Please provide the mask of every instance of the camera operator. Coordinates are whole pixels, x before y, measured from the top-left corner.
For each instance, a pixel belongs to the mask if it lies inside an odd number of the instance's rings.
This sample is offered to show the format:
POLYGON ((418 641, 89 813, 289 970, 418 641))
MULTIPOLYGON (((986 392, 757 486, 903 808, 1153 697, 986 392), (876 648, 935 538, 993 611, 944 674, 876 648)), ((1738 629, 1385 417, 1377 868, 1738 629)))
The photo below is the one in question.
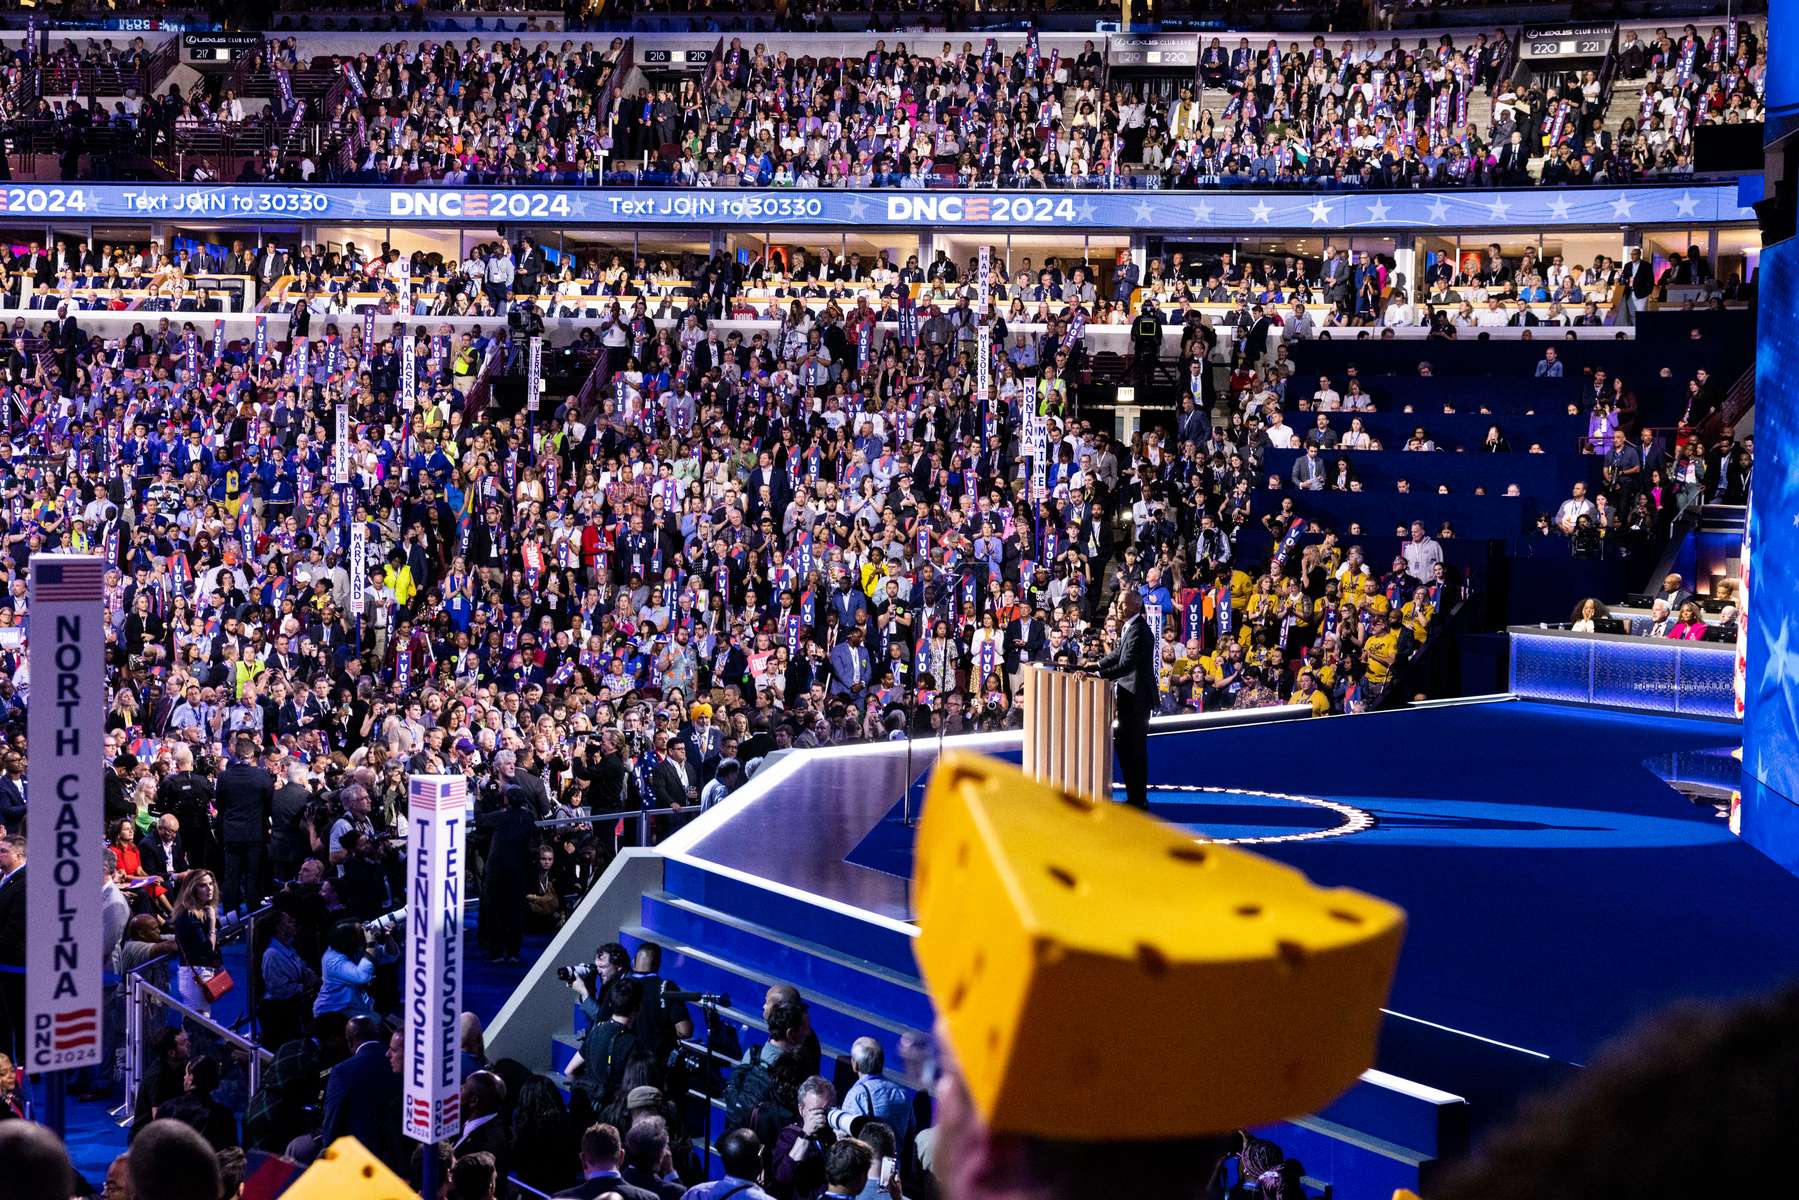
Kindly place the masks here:
POLYGON ((372 800, 367 788, 359 783, 349 783, 341 789, 338 796, 344 812, 331 826, 326 845, 331 863, 340 877, 344 874, 343 864, 348 855, 344 847, 344 835, 353 830, 371 837, 377 832, 370 816, 372 800))
POLYGON ((782 1128, 774 1143, 772 1181, 775 1194, 793 1197, 797 1200, 816 1200, 826 1187, 826 1157, 837 1138, 828 1121, 828 1113, 835 1104, 836 1094, 832 1083, 821 1076, 814 1075, 805 1079, 798 1088, 798 1120, 782 1128))
POLYGON ((1597 559, 1603 556, 1603 531, 1590 514, 1583 513, 1577 518, 1575 528, 1570 538, 1570 557, 1585 559, 1597 559))
POLYGON ((182 841, 190 866, 210 869, 221 861, 214 834, 211 817, 214 799, 214 786, 210 779, 196 768, 195 751, 185 743, 177 741, 173 751, 175 769, 158 786, 152 809, 155 814, 173 813, 185 834, 182 841))
POLYGON ((322 983, 313 1007, 314 1015, 332 1012, 343 1012, 373 1016, 376 1012, 369 992, 375 980, 377 964, 395 961, 400 953, 394 938, 396 927, 390 927, 386 938, 372 945, 360 921, 340 921, 332 930, 322 964, 322 983))
POLYGON ((344 835, 340 846, 345 855, 338 884, 339 893, 350 910, 361 920, 370 920, 394 907, 394 898, 389 888, 385 865, 389 849, 385 838, 369 835, 351 828, 344 835))
POLYGON ((562 968, 558 974, 576 995, 583 1013, 590 1023, 597 1023, 610 1017, 606 989, 613 980, 629 974, 631 967, 630 955, 620 943, 604 943, 596 949, 591 965, 586 970, 562 968))
POLYGON ((624 752, 623 740, 616 730, 605 727, 597 736, 586 740, 582 751, 573 764, 574 777, 584 786, 587 810, 595 813, 624 811, 629 805, 625 794, 629 772, 624 752))
POLYGON ((645 942, 639 946, 633 961, 634 976, 644 987, 644 1000, 636 1027, 639 1038, 657 1062, 665 1062, 678 1042, 692 1036, 694 1025, 684 1003, 669 1004, 663 997, 664 990, 676 985, 666 983, 660 976, 662 947, 652 942, 645 942))
MULTIPOLYGON (((508 326, 514 337, 519 339, 543 335, 545 327, 544 320, 534 301, 523 300, 513 306, 507 314, 508 326)), ((524 359, 521 352, 519 362, 522 371, 524 359)))
POLYGON ((610 1013, 606 1019, 590 1025, 583 1039, 581 1049, 568 1065, 577 1122, 584 1125, 590 1118, 606 1109, 615 1099, 627 1062, 643 1052, 643 1046, 633 1028, 642 1004, 643 990, 641 982, 628 976, 620 976, 606 985, 605 1004, 610 1013), (585 1113, 578 1112, 582 1102, 588 1107, 585 1113))
POLYGON ((306 763, 294 759, 285 766, 285 778, 275 790, 271 807, 270 865, 275 879, 284 883, 294 878, 309 848, 309 835, 304 824, 308 807, 313 803, 312 774, 306 763))

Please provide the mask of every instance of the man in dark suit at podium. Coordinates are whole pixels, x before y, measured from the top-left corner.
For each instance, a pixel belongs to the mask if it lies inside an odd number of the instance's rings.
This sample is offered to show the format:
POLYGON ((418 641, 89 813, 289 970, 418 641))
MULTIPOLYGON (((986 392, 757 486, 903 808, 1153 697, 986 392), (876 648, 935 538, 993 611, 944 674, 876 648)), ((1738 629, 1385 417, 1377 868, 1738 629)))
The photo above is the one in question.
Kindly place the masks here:
POLYGON ((1095 668, 1098 676, 1118 682, 1114 753, 1125 787, 1127 803, 1147 810, 1147 726, 1159 700, 1154 662, 1155 638, 1144 616, 1142 595, 1134 588, 1124 592, 1120 600, 1124 622, 1118 647, 1099 661, 1095 668))

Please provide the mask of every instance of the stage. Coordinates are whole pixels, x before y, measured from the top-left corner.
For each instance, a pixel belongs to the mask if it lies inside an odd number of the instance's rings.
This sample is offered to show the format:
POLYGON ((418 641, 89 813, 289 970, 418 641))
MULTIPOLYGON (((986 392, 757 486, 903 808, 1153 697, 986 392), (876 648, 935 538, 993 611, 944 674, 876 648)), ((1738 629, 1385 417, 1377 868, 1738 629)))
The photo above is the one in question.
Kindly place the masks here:
MULTIPOLYGON (((1504 699, 1456 702, 1360 716, 1270 720, 1151 734, 1151 805, 1155 813, 1204 835, 1242 841, 1324 883, 1357 887, 1402 904, 1411 922, 1383 1033, 1380 1069, 1467 1098, 1476 1130, 1509 1109, 1522 1094, 1557 1081, 1638 1017, 1678 999, 1736 997, 1774 987, 1799 971, 1799 881, 1730 833, 1719 804, 1736 769, 1726 755, 1740 737, 1736 724, 1504 699)), ((935 742, 847 748, 792 755, 770 766, 741 797, 693 827, 668 848, 676 858, 823 902, 838 920, 856 913, 888 934, 907 930, 911 840, 900 797, 906 778, 923 776, 938 747, 935 742)), ((957 740, 1016 760, 1017 734, 957 740)))

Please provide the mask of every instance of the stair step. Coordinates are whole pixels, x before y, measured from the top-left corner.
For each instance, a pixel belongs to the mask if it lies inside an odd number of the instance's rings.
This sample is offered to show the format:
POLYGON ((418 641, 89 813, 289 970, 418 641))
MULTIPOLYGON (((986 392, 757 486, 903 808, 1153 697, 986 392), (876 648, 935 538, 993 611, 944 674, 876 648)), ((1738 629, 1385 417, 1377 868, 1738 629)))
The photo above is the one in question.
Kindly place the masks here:
POLYGON ((1279 1144, 1287 1157, 1301 1160, 1308 1175, 1329 1185, 1333 1195, 1341 1200, 1359 1200, 1390 1196, 1402 1188, 1422 1195, 1429 1182, 1432 1160, 1368 1137, 1346 1127, 1314 1117, 1297 1119, 1258 1129, 1257 1133, 1279 1144))
POLYGON ((912 932, 822 903, 789 895, 753 881, 739 878, 673 856, 665 861, 663 887, 668 893, 713 910, 732 913, 744 920, 779 929, 804 930, 808 941, 867 960, 899 975, 916 975, 912 932))
MULTIPOLYGON (((735 1005, 726 1018, 752 1029, 762 1029, 759 1000, 769 986, 787 981, 750 966, 736 963, 691 946, 664 941, 639 925, 621 930, 621 940, 632 949, 645 940, 656 940, 662 945, 664 977, 676 979, 687 990, 734 993, 735 1005), (747 1001, 754 1013, 743 1010, 747 1001)), ((903 1064, 902 1041, 913 1028, 890 1020, 828 993, 802 991, 809 1006, 812 1026, 821 1043, 847 1049, 858 1036, 870 1036, 880 1042, 891 1067, 903 1064)))
POLYGON ((551 1058, 552 1072, 559 1075, 563 1074, 572 1058, 579 1052, 582 1039, 579 1034, 565 1033, 552 1035, 551 1058))
POLYGON ((799 988, 804 993, 854 994, 863 1007, 911 1028, 928 1028, 934 1018, 932 1007, 919 979, 756 922, 741 919, 662 891, 646 893, 642 904, 643 924, 654 935, 662 935, 687 945, 702 945, 735 961, 750 962, 799 988))

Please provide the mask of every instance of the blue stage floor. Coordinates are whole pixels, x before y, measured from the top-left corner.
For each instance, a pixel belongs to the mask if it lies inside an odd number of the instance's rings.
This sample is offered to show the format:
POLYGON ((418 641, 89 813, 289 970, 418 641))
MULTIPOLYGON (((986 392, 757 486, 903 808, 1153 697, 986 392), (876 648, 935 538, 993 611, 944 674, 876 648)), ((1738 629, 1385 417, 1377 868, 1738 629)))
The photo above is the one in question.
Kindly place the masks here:
MULTIPOLYGON (((1253 849, 1298 867, 1320 884, 1354 886, 1402 904, 1410 921, 1383 1042, 1382 1069, 1463 1094, 1492 1112, 1586 1061, 1600 1043, 1652 1010, 1682 998, 1731 998, 1773 987, 1799 972, 1799 881, 1732 835, 1714 806, 1684 797, 1658 776, 1717 779, 1721 754, 1740 736, 1729 724, 1502 701, 1154 736, 1150 744, 1151 804, 1159 815, 1216 838, 1261 839, 1253 849)), ((895 812, 849 852, 848 862, 894 877, 909 877, 911 838, 895 812)))

